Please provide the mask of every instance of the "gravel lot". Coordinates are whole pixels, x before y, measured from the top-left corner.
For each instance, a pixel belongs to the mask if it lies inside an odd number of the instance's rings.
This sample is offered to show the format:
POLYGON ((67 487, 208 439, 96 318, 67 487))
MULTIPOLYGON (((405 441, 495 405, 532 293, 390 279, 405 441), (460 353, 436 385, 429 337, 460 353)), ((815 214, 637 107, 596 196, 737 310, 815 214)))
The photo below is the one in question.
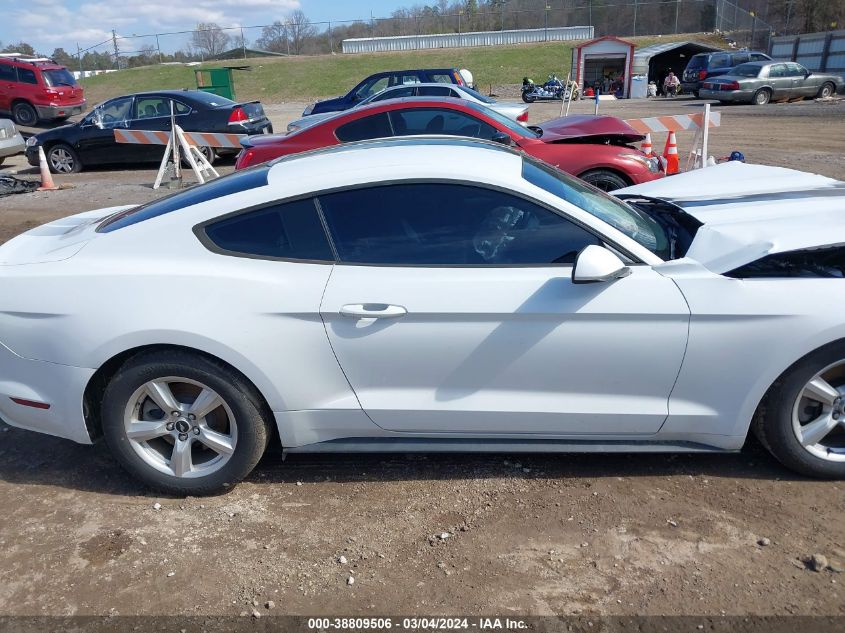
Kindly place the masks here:
MULTIPOLYGON (((0 615, 204 615, 299 614, 698 615, 845 615, 845 484, 802 479, 781 467, 754 443, 734 455, 527 455, 291 456, 284 462, 279 448, 272 448, 250 478, 227 495, 204 499, 158 498, 136 484, 111 460, 103 444, 91 447, 0 426, 0 506, 7 508, 0 524, 0 615)), ((712 133, 712 153, 717 156, 741 149, 750 162, 789 166, 845 180, 845 102, 723 107, 723 126, 712 133)), ((167 192, 152 192, 155 169, 95 171, 56 179, 74 188, 0 199, 0 241, 53 218, 99 207, 144 201, 167 192)), ((602 111, 627 118, 695 111, 692 100, 602 104, 602 111)), ((266 106, 278 130, 302 111, 302 103, 266 106)), ((532 121, 554 117, 560 105, 534 104, 532 121)), ((679 135, 682 163, 692 135, 679 135)), ((592 103, 575 103, 573 112, 592 112, 592 103)), ((20 157, 5 167, 22 168, 20 157)), ((653 139, 660 151, 665 138, 653 139)))

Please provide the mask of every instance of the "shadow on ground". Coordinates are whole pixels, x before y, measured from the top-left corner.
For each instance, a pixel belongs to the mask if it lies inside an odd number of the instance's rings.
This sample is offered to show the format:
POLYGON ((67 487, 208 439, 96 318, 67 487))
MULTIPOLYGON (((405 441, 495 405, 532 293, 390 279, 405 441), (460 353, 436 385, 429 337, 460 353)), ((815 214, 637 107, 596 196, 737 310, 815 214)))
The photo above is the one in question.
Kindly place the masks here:
MULTIPOLYGON (((284 457, 280 447, 272 445, 247 481, 262 484, 333 481, 338 482, 358 482, 421 481, 490 478, 581 479, 586 478, 699 476, 767 480, 802 480, 779 464, 752 439, 740 453, 718 454, 541 454, 488 453, 364 454, 290 454, 284 457), (517 461, 530 472, 513 468, 517 461)), ((0 481, 23 485, 52 486, 102 494, 137 496, 158 494, 127 475, 112 458, 103 442, 88 446, 36 433, 10 428, 0 423, 0 481)))

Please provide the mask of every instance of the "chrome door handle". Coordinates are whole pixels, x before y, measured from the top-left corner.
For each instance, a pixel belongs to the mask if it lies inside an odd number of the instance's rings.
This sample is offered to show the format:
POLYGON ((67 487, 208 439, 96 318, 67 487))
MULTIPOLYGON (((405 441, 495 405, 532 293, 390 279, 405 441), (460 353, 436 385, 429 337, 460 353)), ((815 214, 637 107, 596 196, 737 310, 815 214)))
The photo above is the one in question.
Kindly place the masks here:
POLYGON ((340 314, 343 316, 355 318, 368 318, 372 319, 401 317, 407 314, 407 310, 401 306, 377 303, 367 303, 365 304, 348 304, 341 307, 340 314))

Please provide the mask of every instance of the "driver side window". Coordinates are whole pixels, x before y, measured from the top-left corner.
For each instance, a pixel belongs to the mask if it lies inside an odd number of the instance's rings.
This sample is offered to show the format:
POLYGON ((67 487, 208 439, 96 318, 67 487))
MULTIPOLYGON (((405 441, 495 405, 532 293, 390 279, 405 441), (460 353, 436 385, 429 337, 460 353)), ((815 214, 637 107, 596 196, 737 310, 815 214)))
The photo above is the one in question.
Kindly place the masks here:
POLYGON ((103 129, 111 129, 126 124, 131 114, 133 99, 132 97, 113 99, 96 109, 96 113, 103 129))
POLYGON ((341 262, 389 265, 447 266, 488 266, 573 264, 578 253, 589 244, 601 245, 601 240, 579 225, 531 201, 503 192, 470 185, 447 183, 417 183, 368 187, 321 195, 319 201, 341 262))

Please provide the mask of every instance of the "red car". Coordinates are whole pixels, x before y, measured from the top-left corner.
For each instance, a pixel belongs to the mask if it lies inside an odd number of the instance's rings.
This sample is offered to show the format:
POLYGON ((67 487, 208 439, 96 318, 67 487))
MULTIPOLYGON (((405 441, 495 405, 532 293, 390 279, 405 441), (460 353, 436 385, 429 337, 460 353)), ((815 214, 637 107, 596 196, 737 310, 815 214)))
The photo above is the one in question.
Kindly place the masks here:
POLYGON ((62 120, 82 112, 86 106, 83 91, 67 68, 45 58, 36 58, 13 54, 1 54, 0 59, 0 112, 9 113, 17 124, 23 126, 34 126, 40 121, 62 120))
POLYGON ((244 148, 238 156, 236 168, 241 169, 282 156, 342 143, 395 136, 422 135, 455 135, 498 141, 515 147, 607 191, 653 180, 664 176, 657 158, 648 157, 632 145, 644 137, 620 119, 607 116, 569 116, 527 128, 485 107, 465 100, 425 98, 405 98, 384 101, 345 112, 322 122, 284 136, 253 136, 243 142, 244 148))

